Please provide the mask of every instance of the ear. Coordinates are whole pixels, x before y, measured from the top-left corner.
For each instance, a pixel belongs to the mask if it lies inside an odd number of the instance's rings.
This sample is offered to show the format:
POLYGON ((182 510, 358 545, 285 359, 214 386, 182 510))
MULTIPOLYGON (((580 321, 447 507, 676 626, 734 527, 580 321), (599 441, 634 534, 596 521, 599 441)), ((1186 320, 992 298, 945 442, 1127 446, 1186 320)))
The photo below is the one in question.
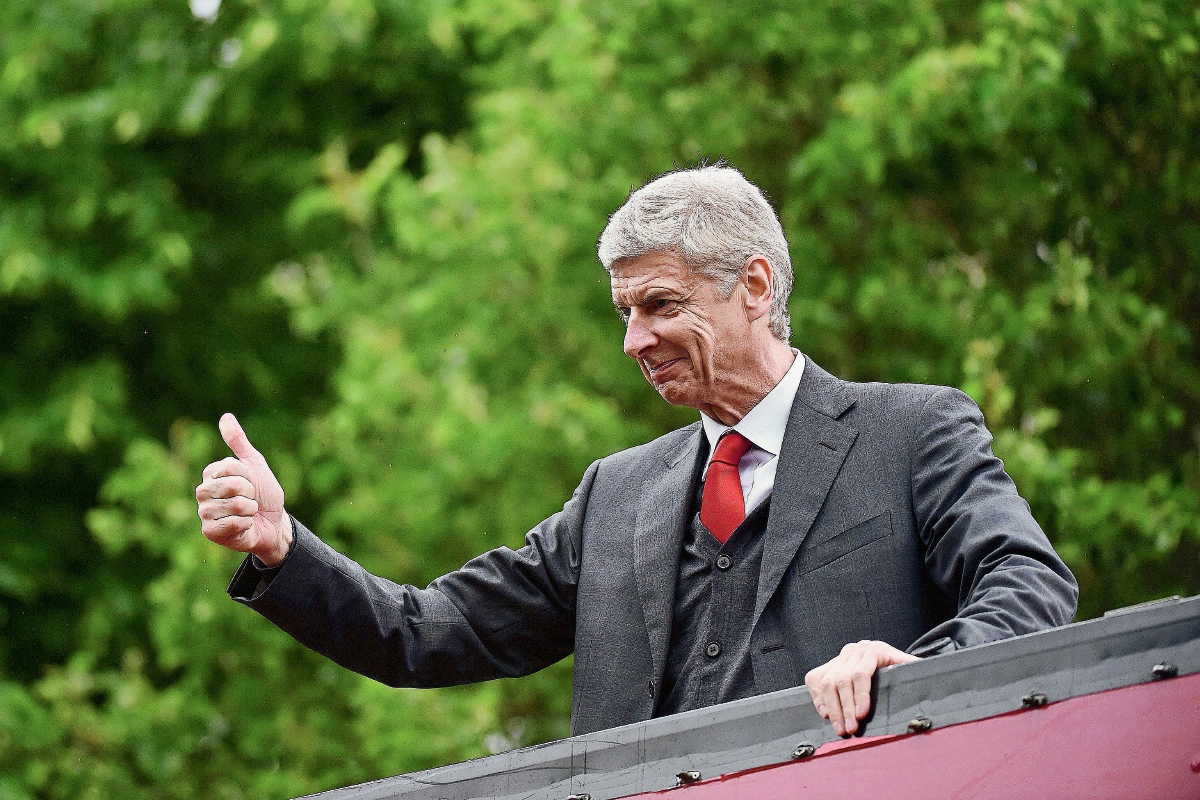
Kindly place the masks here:
POLYGON ((761 255, 754 255, 749 258, 743 268, 740 280, 744 294, 744 305, 749 321, 755 321, 769 314, 773 291, 772 281, 773 269, 768 259, 761 255))

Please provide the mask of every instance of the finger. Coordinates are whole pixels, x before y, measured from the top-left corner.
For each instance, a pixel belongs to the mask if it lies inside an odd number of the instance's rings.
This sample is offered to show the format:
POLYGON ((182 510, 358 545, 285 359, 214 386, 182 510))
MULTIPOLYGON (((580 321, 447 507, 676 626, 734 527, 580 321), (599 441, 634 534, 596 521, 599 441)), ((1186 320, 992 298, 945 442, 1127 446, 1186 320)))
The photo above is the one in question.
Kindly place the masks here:
POLYGON ((877 661, 877 666, 880 667, 913 662, 920 660, 918 657, 881 642, 884 649, 879 655, 877 661))
MULTIPOLYGON (((841 722, 842 731, 838 735, 853 734, 857 729, 857 717, 855 716, 854 691, 852 676, 845 673, 838 678, 836 695, 838 702, 837 717, 841 722)), ((835 725, 835 729, 839 726, 835 725)))
POLYGON ((819 715, 825 719, 829 718, 827 706, 821 693, 810 688, 809 687, 810 696, 812 700, 814 707, 819 715))
POLYGON ((201 502, 207 500, 228 498, 238 496, 250 499, 257 499, 253 483, 242 475, 226 476, 207 479, 196 488, 196 499, 201 502))
POLYGON ((873 671, 871 663, 864 660, 859 668, 855 670, 852 681, 853 689, 853 706, 856 722, 866 717, 870 709, 870 694, 873 671))
POLYGON ((238 459, 233 457, 227 457, 219 461, 209 464, 202 473, 204 480, 236 475, 241 476, 249 480, 252 476, 247 466, 238 459))
POLYGON ((232 516, 245 517, 253 523, 253 517, 260 511, 257 501, 238 496, 233 498, 208 500, 199 504, 198 511, 201 520, 216 520, 232 516))
POLYGON ((818 697, 815 702, 824 717, 829 720, 833 727, 836 735, 842 735, 843 731, 836 681, 836 668, 838 659, 825 665, 825 672, 818 685, 818 697))
POLYGON ((828 705, 825 699, 827 689, 825 682, 827 663, 811 670, 805 675, 805 687, 808 691, 811 699, 819 715, 829 720, 828 705))
POLYGON ((266 463, 261 454, 253 447, 237 419, 232 413, 226 413, 219 419, 219 428, 223 438, 238 459, 255 464, 266 463))
POLYGON ((205 537, 217 544, 236 550, 246 551, 254 544, 248 540, 248 535, 253 529, 253 517, 229 516, 216 520, 207 520, 202 523, 202 532, 205 537))

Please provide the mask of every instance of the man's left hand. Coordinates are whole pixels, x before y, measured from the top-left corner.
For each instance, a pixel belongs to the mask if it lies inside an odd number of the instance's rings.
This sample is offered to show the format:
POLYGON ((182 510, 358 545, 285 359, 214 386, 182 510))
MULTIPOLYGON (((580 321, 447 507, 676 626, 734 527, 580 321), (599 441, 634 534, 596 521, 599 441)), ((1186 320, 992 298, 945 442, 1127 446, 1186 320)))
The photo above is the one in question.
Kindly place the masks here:
POLYGON ((805 682, 819 714, 830 721, 837 736, 853 735, 858 729, 858 723, 869 713, 871 681, 876 670, 885 666, 915 661, 919 659, 882 641, 863 640, 845 645, 837 657, 807 673, 805 682))

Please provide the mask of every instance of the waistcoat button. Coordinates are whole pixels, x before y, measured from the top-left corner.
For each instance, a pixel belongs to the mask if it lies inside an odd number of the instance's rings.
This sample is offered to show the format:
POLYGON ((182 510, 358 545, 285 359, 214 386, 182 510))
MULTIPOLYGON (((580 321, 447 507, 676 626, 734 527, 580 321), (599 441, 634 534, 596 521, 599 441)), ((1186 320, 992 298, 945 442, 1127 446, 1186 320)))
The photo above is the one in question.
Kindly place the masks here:
POLYGON ((728 555, 722 554, 716 559, 716 566, 721 570, 728 570, 732 563, 730 558, 728 555))
POLYGON ((719 644, 714 642, 708 644, 705 651, 708 656, 715 658, 720 654, 721 648, 719 644))

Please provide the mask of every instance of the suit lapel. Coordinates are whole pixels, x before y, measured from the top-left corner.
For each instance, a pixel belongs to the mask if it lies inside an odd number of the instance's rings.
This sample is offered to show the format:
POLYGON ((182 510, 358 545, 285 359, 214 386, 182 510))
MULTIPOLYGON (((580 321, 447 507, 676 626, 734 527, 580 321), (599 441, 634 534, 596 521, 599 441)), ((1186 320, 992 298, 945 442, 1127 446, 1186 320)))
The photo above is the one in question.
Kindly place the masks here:
POLYGON ((638 589, 649 638, 655 679, 662 675, 669 646, 679 556, 691 502, 692 481, 703 432, 699 424, 675 451, 666 455, 666 468, 647 485, 639 502, 635 534, 635 567, 638 589))
POLYGON ((858 431, 837 420, 855 401, 838 380, 807 359, 804 373, 794 401, 785 433, 772 494, 770 514, 765 534, 761 571, 752 625, 756 624, 810 530, 857 435, 858 431))

